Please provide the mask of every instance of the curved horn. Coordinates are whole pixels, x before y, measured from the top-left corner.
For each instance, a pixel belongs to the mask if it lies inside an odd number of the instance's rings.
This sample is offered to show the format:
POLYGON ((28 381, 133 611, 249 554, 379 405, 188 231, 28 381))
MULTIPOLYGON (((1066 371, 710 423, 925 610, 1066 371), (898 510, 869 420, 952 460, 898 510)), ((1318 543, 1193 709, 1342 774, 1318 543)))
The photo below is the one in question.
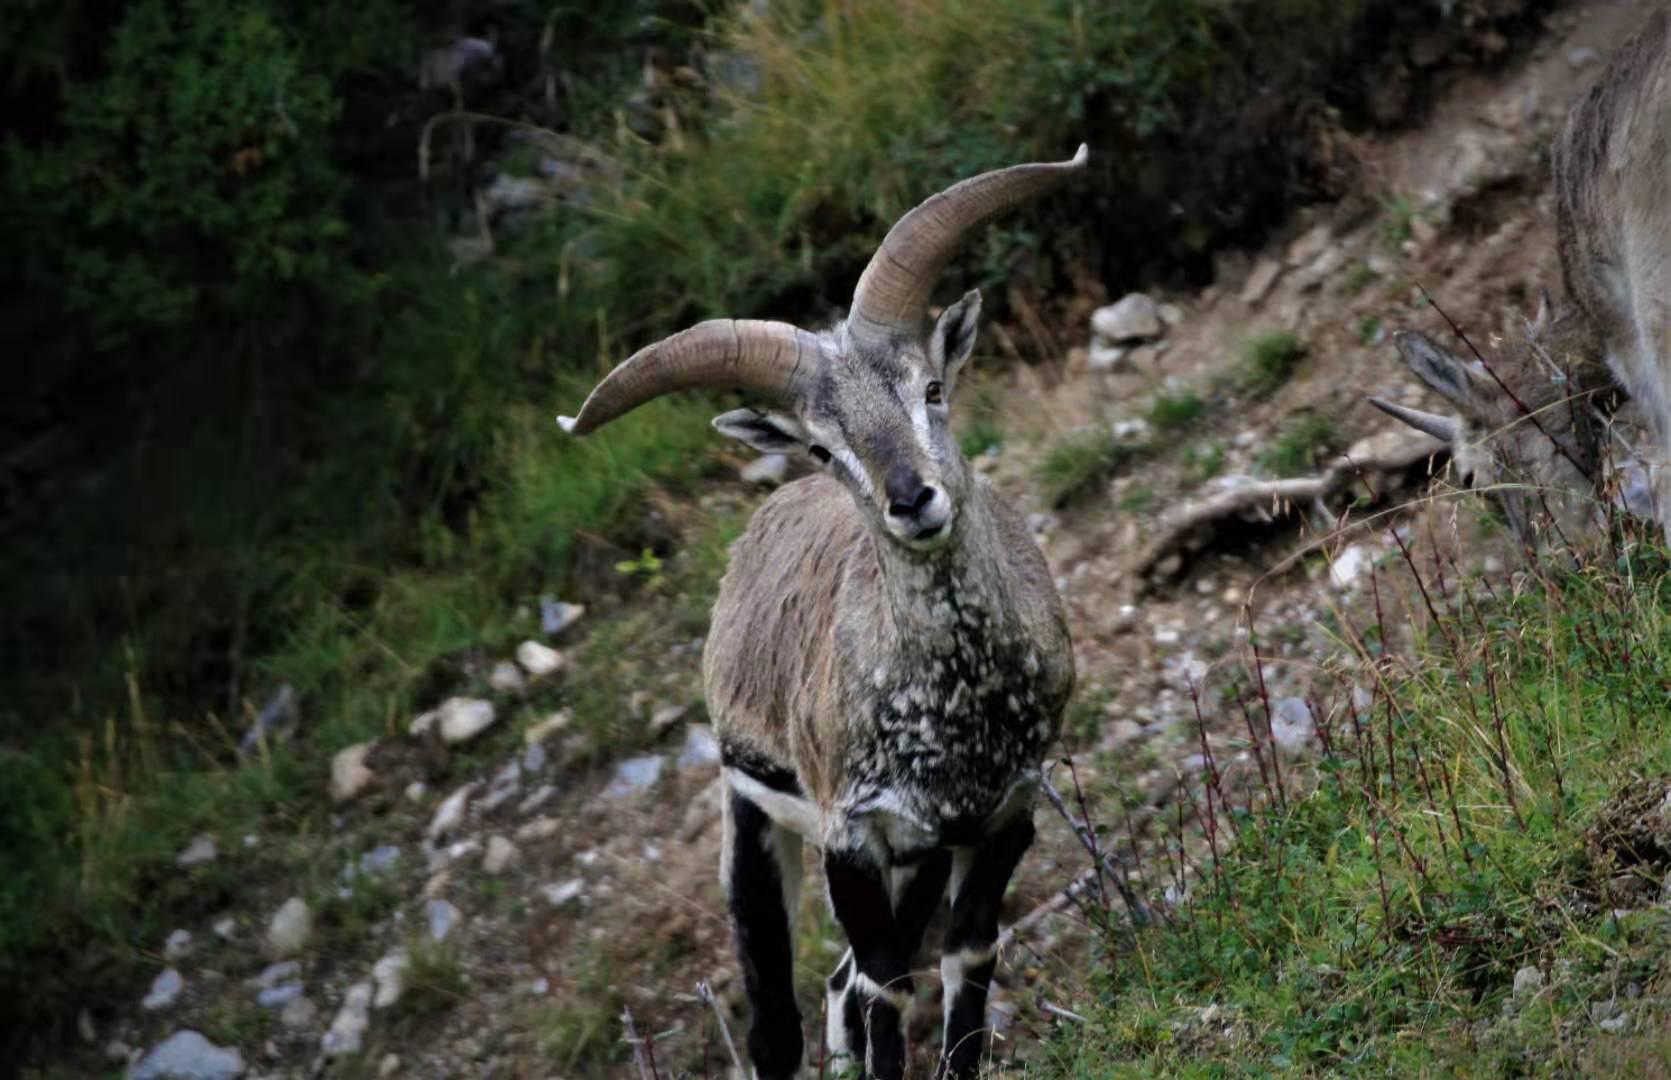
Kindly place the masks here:
POLYGON ((617 366, 593 389, 576 417, 558 416, 558 422, 568 434, 582 436, 656 397, 679 390, 698 388, 733 388, 759 391, 782 400, 792 400, 806 394, 817 371, 820 345, 817 336, 786 323, 772 321, 720 319, 705 321, 642 349, 617 366))
POLYGON ((964 235, 990 219, 1085 168, 1089 148, 1083 144, 1068 162, 1023 164, 971 177, 927 199, 896 222, 866 267, 856 288, 848 323, 851 332, 863 340, 903 331, 917 332, 937 278, 964 235))
POLYGON ((1375 407, 1415 429, 1449 443, 1453 442, 1461 435, 1461 425, 1455 418, 1444 416, 1410 408, 1379 397, 1372 397, 1368 400, 1375 407))

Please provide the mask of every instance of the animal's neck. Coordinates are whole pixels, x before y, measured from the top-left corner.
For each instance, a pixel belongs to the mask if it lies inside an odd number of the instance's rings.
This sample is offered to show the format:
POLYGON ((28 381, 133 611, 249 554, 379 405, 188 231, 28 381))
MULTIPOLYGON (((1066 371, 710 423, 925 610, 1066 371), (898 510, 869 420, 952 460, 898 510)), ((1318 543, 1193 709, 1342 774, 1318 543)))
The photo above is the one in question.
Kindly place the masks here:
POLYGON ((977 624, 988 631, 1007 620, 1011 590, 1011 572, 997 533, 996 522, 986 493, 973 484, 967 497, 961 501, 948 544, 926 556, 906 551, 879 537, 878 550, 885 599, 893 626, 903 647, 951 640, 948 632, 961 625, 966 630, 977 624))

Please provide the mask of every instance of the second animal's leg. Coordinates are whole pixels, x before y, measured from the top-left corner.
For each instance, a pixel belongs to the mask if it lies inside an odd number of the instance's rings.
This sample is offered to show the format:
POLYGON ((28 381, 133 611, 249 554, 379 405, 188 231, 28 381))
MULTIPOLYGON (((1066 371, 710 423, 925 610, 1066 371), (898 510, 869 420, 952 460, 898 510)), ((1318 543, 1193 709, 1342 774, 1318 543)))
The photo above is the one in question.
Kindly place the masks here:
POLYGON ((793 943, 791 928, 799 887, 801 839, 794 833, 775 824, 756 804, 732 789, 727 794, 722 874, 732 919, 737 952, 752 1013, 747 1045, 756 1076, 766 1078, 794 1076, 802 1061, 803 1039, 792 979, 793 943))
POLYGON ((861 1051, 866 1072, 883 1080, 897 1080, 904 1075, 905 1055, 904 1016, 912 999, 913 983, 892 901, 888 870, 862 849, 831 849, 824 856, 831 905, 851 944, 850 953, 831 980, 832 999, 839 994, 842 1000, 842 1015, 831 1017, 832 1035, 839 1019, 845 1044, 856 1058, 861 1051))
POLYGON ((1005 825, 979 848, 959 848, 954 854, 952 878, 952 909, 941 961, 945 1016, 944 1046, 939 1075, 970 1079, 977 1074, 984 1041, 985 1006, 996 963, 995 947, 1001 902, 1009 880, 1035 835, 1029 811, 1005 825))

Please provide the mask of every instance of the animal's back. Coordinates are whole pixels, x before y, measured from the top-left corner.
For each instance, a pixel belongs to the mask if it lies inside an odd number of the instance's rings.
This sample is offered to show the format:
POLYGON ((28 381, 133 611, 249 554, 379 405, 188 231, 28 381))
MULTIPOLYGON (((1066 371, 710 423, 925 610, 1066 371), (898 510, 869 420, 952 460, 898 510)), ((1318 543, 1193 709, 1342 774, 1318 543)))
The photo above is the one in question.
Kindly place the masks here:
POLYGON ((1671 184, 1671 14, 1663 9, 1655 13, 1632 40, 1617 54, 1591 91, 1573 108, 1554 156, 1560 258, 1570 294, 1593 322, 1614 377, 1656 418, 1662 442, 1670 432, 1667 387, 1671 380, 1671 184))
MULTIPOLYGON (((816 765, 838 758, 841 747, 827 744, 836 733, 815 728, 816 696, 829 685, 824 673, 833 660, 834 605, 830 602, 849 563, 876 563, 871 541, 843 486, 821 473, 782 486, 757 510, 744 534, 732 546, 729 566, 720 586, 704 657, 705 696, 723 747, 733 756, 761 755, 774 761, 812 763, 814 772, 828 772, 816 765)), ((823 777, 804 775, 801 780, 818 788, 823 777)))

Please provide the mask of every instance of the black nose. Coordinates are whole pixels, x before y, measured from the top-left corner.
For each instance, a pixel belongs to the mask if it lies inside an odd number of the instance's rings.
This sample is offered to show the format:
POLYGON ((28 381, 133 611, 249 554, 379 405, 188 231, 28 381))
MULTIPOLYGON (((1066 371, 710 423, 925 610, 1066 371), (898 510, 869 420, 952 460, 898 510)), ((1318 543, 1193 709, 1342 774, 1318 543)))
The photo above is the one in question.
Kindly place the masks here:
POLYGON ((925 484, 915 470, 905 465, 896 465, 888 471, 885 482, 885 491, 890 501, 889 513, 896 517, 910 517, 916 515, 932 501, 935 491, 933 487, 925 484))

